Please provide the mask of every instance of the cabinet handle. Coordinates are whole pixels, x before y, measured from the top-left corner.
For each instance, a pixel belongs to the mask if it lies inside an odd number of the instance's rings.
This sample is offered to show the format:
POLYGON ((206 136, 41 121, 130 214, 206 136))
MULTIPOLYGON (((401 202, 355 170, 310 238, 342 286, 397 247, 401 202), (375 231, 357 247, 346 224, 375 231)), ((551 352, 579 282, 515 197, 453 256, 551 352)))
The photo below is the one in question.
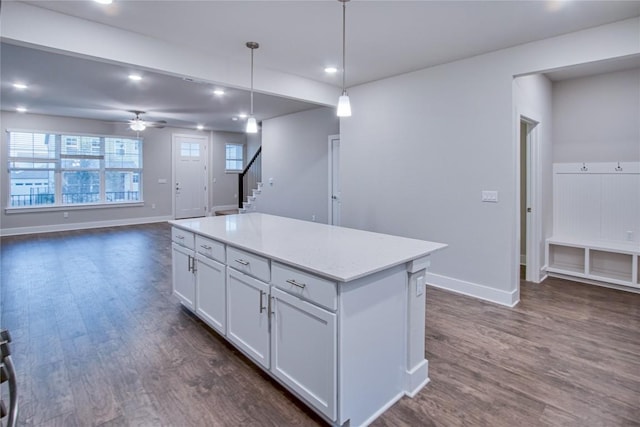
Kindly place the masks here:
POLYGON ((290 284, 300 288, 303 289, 306 287, 306 284, 302 283, 298 283, 295 279, 286 280, 286 282, 290 284))
POLYGON ((192 259, 191 255, 188 255, 188 271, 194 271, 192 270, 193 268, 192 263, 193 257, 192 259))
POLYGON ((267 294, 264 291, 260 290, 259 301, 259 313, 262 313, 264 309, 266 309, 267 308, 263 306, 263 294, 267 294))
POLYGON ((240 264, 245 266, 249 265, 249 262, 242 259, 237 259, 234 261, 240 264))
POLYGON ((211 250, 212 248, 211 246, 205 245, 204 244, 200 246, 202 248, 206 250, 211 250))
POLYGON ((180 235, 176 235, 176 238, 180 240, 183 240, 184 238, 184 236, 180 235))

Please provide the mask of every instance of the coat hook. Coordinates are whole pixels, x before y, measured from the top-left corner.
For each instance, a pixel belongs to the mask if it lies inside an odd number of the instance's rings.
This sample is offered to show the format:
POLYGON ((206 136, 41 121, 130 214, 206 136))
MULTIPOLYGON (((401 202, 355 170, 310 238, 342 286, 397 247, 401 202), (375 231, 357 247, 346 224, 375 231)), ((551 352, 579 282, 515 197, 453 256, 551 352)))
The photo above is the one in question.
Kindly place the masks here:
POLYGON ((621 171, 623 170, 621 166, 620 167, 620 162, 617 162, 617 167, 614 169, 617 171, 621 171))
POLYGON ((583 161, 583 165, 581 169, 579 170, 584 171, 588 171, 588 168, 587 168, 585 163, 583 161))

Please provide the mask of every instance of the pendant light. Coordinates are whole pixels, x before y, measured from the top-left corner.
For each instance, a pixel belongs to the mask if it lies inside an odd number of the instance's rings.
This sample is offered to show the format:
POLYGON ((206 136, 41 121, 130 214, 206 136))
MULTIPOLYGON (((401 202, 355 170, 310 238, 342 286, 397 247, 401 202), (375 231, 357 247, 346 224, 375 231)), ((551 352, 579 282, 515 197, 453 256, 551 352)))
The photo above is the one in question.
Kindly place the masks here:
POLYGON ((346 39, 346 3, 351 0, 337 0, 342 3, 343 8, 342 37, 342 95, 339 97, 337 109, 337 117, 351 117, 351 110, 350 101, 346 89, 346 70, 345 66, 346 48, 345 37, 346 39))
POLYGON ((258 131, 257 122, 254 116, 253 111, 253 99, 254 95, 253 90, 254 61, 254 50, 260 47, 257 42, 247 42, 246 45, 251 51, 251 90, 250 94, 251 100, 250 111, 250 115, 248 118, 246 128, 246 133, 257 133, 258 131))

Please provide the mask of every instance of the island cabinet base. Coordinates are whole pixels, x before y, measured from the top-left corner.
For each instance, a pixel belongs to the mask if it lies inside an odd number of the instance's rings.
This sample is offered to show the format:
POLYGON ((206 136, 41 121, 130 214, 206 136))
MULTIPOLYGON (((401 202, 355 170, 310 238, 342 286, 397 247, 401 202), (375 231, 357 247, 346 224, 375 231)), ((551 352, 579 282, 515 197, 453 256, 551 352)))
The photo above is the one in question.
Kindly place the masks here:
POLYGON ((403 396, 413 396, 428 383, 428 363, 425 359, 425 279, 430 253, 445 245, 313 224, 263 215, 247 214, 234 219, 213 217, 195 221, 173 221, 174 293, 181 301, 266 372, 333 426, 351 427, 368 425, 403 396), (309 240, 318 243, 322 233, 326 233, 331 244, 317 254, 333 256, 320 263, 306 256, 309 240), (286 240, 286 254, 278 243, 268 248, 247 242, 282 242, 282 235, 299 236, 300 240, 286 240), (230 226, 252 230, 250 240, 243 240, 230 226), (192 239, 179 238, 189 232, 196 236, 195 248, 190 247, 192 239))

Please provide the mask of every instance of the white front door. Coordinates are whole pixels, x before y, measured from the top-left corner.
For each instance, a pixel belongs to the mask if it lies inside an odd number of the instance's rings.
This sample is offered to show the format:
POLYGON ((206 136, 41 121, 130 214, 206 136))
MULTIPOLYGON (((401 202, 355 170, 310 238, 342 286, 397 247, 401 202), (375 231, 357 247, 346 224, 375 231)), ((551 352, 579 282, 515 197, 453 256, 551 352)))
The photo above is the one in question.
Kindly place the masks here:
POLYGON ((339 135, 333 135, 329 137, 329 198, 329 223, 332 225, 340 225, 340 203, 341 205, 340 194, 340 139, 339 135))
POLYGON ((208 202, 207 191, 207 155, 208 140, 207 136, 173 135, 174 179, 174 217, 177 219, 199 217, 205 216, 208 202))

